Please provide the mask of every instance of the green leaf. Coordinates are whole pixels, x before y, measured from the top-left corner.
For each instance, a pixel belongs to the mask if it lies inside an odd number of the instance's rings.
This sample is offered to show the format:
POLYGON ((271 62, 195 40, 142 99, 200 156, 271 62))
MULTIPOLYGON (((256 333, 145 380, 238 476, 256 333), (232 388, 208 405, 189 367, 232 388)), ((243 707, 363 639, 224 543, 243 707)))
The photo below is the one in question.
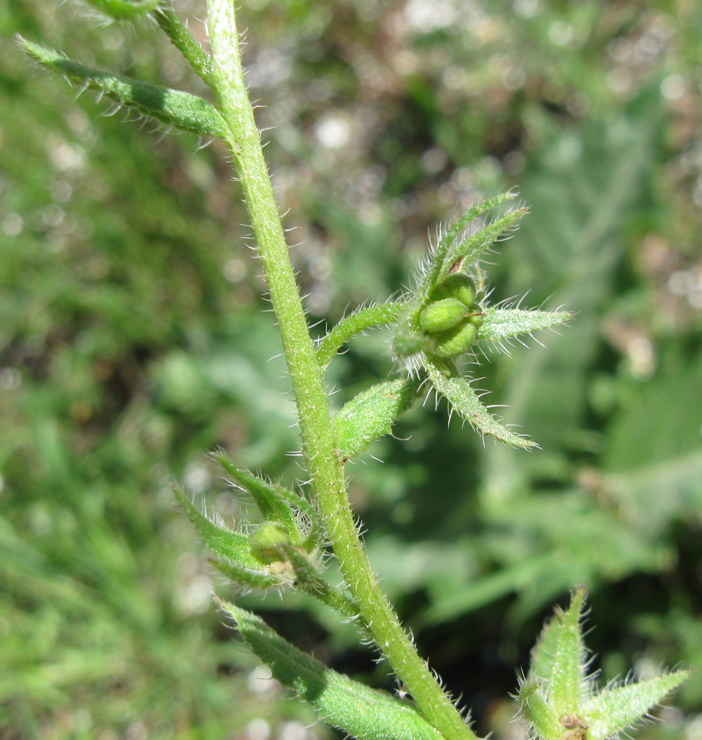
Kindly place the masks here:
POLYGON ((529 677, 535 681, 540 682, 550 682, 553 668, 553 663, 557 649, 560 631, 560 617, 558 614, 547 622, 543 629, 535 646, 532 650, 529 677))
POLYGON ((489 308, 484 310, 484 320, 478 331, 478 339, 496 341, 547 328, 566 322, 572 318, 574 313, 566 311, 548 312, 536 310, 508 309, 499 309, 489 308))
POLYGON ((176 487, 174 492, 180 504, 195 527, 206 546, 214 553, 238 566, 253 570, 261 569, 261 562, 253 556, 246 536, 217 525, 195 507, 184 491, 176 487))
POLYGON ((454 242, 447 252, 438 275, 438 283, 442 282, 454 270, 460 265, 469 265, 475 263, 484 252, 488 249, 504 234, 515 227, 517 223, 528 210, 525 208, 519 208, 509 212, 489 223, 469 238, 459 242, 454 242))
POLYGON ((441 276, 446 277, 453 263, 451 259, 446 257, 458 238, 470 224, 480 215, 514 197, 513 192, 506 192, 480 202, 475 205, 468 211, 454 222, 443 235, 430 256, 432 264, 422 283, 422 294, 420 298, 424 300, 429 299, 431 291, 443 281, 441 276))
POLYGON ((583 712, 589 723, 588 736, 589 740, 602 740, 614 736, 642 719, 668 694, 679 687, 691 674, 691 670, 682 670, 640 682, 603 690, 584 705, 583 712))
POLYGON ((384 304, 369 306, 355 311, 344 318, 326 335, 317 348, 317 360, 320 367, 326 367, 339 350, 352 336, 372 327, 393 323, 400 315, 405 305, 399 302, 389 302, 384 304))
POLYGON ((663 697, 676 688, 690 675, 690 671, 680 671, 635 684, 631 683, 616 687, 611 686, 595 694, 593 677, 586 675, 588 661, 582 635, 582 616, 586 589, 580 587, 573 595, 569 609, 564 612, 558 610, 554 618, 546 625, 533 652, 529 677, 521 683, 518 695, 522 715, 529 724, 534 734, 544 740, 603 740, 614 737, 643 718, 663 697))
POLYGON ((588 685, 585 673, 587 664, 586 653, 582 638, 581 619, 586 590, 580 587, 573 595, 570 606, 566 612, 558 612, 555 618, 557 634, 550 676, 548 684, 549 697, 556 711, 563 715, 577 712, 588 685))
POLYGON ((372 443, 384 435, 389 434, 396 419, 410 407, 417 394, 417 381, 407 378, 400 378, 381 382, 356 396, 343 407, 334 418, 334 423, 339 442, 339 453, 342 458, 349 459, 369 449, 372 443))
POLYGON ((320 662, 296 648, 277 634, 258 617, 231 604, 217 600, 220 607, 234 618, 238 630, 257 656, 270 667, 274 677, 283 684, 294 689, 300 697, 312 705, 324 721, 359 740, 442 740, 440 733, 423 719, 414 707, 384 692, 372 689, 330 669, 320 662))
POLYGON ((124 77, 108 72, 90 69, 58 52, 19 38, 20 43, 27 53, 44 66, 64 76, 71 82, 79 86, 97 90, 120 104, 175 128, 202 136, 224 137, 226 133, 225 124, 217 108, 206 100, 188 93, 124 77))
MULTIPOLYGON (((223 453, 214 453, 213 457, 233 479, 234 483, 243 488, 251 495, 263 519, 280 523, 293 535, 299 531, 299 524, 294 512, 290 505, 290 497, 299 498, 289 491, 287 496, 282 494, 280 488, 275 487, 263 479, 244 469, 239 468, 223 453)), ((296 544, 299 544, 299 540, 295 539, 296 544)))
POLYGON ((487 434, 507 444, 524 449, 538 446, 534 441, 510 431, 496 420, 481 402, 477 394, 471 387, 468 381, 461 377, 453 363, 432 359, 425 357, 423 361, 430 380, 437 392, 445 398, 460 417, 469 422, 474 429, 482 434, 487 434))

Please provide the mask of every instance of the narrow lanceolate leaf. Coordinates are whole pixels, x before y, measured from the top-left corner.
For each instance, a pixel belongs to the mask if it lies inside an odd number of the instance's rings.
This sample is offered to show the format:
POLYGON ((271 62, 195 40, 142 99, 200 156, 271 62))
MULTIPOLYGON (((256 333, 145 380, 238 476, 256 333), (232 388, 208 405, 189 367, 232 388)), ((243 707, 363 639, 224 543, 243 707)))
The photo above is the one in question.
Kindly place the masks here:
POLYGON ((443 281, 454 269, 463 264, 468 265, 472 264, 504 234, 514 228, 523 215, 527 212, 527 208, 520 208, 509 212, 489 223, 473 235, 465 240, 456 240, 447 252, 438 277, 438 282, 443 281))
POLYGON ((278 588, 285 585, 290 586, 292 579, 291 574, 286 578, 282 575, 272 575, 265 573, 247 569, 229 562, 212 560, 211 564, 234 584, 244 589, 260 589, 264 590, 274 588, 278 588))
POLYGON ((431 254, 432 266, 425 278, 422 285, 423 293, 422 298, 427 299, 430 291, 441 281, 440 275, 444 273, 444 269, 448 270, 452 266, 450 261, 446 257, 447 252, 451 249, 467 227, 481 214, 515 197, 511 192, 506 192, 480 202, 475 205, 453 223, 445 232, 431 254))
POLYGON ((536 644, 531 653, 531 661, 529 673, 529 678, 533 681, 541 684, 550 682, 553 666, 554 657, 556 653, 560 631, 562 614, 561 612, 547 622, 542 631, 536 644))
POLYGON ((324 721, 359 740, 442 740, 440 733, 425 721, 414 708, 385 692, 374 690, 330 669, 325 665, 299 650, 281 637, 256 616, 233 605, 219 601, 221 608, 230 614, 243 638, 250 645, 254 652, 271 670, 274 677, 283 684, 294 689, 300 697, 310 703, 324 721))
POLYGON ((508 309, 499 309, 489 308, 485 310, 483 322, 478 331, 478 339, 482 339, 495 341, 547 328, 567 322, 573 317, 573 313, 566 311, 548 312, 536 310, 508 309))
POLYGON ((234 483, 247 491, 252 496, 264 519, 277 521, 285 525, 293 537, 295 544, 304 544, 300 539, 303 534, 299 531, 300 525, 294 511, 299 511, 309 520, 312 530, 304 535, 308 539, 312 538, 314 544, 318 544, 321 539, 322 525, 318 513, 312 504, 302 496, 291 491, 283 486, 271 483, 245 469, 237 467, 224 453, 219 452, 212 455, 215 459, 231 477, 234 483))
POLYGON ((447 400, 459 416, 469 423, 480 433, 489 435, 507 444, 524 449, 532 448, 537 446, 536 442, 511 431, 501 424, 488 410, 482 403, 476 393, 471 387, 468 381, 458 375, 453 363, 430 359, 426 357, 423 361, 431 382, 437 392, 447 400))
POLYGON ((256 570, 261 568, 261 562, 251 554, 248 538, 241 534, 219 526, 202 513, 192 503, 187 494, 177 487, 174 494, 205 544, 213 553, 235 564, 247 569, 256 570))
POLYGON ((157 9, 162 0, 84 0, 90 5, 109 18, 116 20, 133 20, 147 15, 157 9))
POLYGON ((341 320, 320 343, 317 349, 316 355, 319 366, 323 368, 330 362, 342 346, 353 336, 370 328, 391 323, 397 320, 405 307, 405 303, 397 302, 388 302, 388 303, 370 306, 355 311, 341 320))
POLYGON ((184 92, 85 67, 60 53, 20 38, 21 45, 35 60, 55 72, 64 75, 71 82, 81 87, 94 89, 120 104, 175 128, 202 136, 224 137, 226 133, 225 125, 219 112, 214 105, 197 96, 184 92))
POLYGON ((384 381, 359 394, 345 405, 333 419, 338 439, 340 456, 344 459, 348 459, 369 449, 373 441, 391 432, 392 426, 396 419, 410 407, 417 394, 417 382, 407 378, 399 378, 394 380, 384 381))
POLYGON ((602 740, 613 737, 646 716, 665 696, 679 687, 691 674, 690 669, 667 674, 653 679, 604 690, 595 696, 583 706, 583 713, 589 722, 588 736, 589 740, 602 740))
POLYGON ((568 611, 557 614, 558 626, 558 634, 551 669, 551 675, 549 683, 549 694, 552 704, 563 714, 577 711, 587 687, 586 670, 587 664, 585 647, 583 642, 581 620, 585 594, 585 588, 580 588, 574 592, 568 611))

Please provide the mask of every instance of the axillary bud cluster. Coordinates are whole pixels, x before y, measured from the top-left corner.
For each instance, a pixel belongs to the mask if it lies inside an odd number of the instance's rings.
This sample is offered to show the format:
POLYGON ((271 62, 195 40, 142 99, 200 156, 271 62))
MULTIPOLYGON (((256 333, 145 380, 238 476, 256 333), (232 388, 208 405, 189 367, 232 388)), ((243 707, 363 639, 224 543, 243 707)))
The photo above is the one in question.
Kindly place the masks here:
POLYGON ((478 331, 483 321, 483 310, 475 301, 475 288, 472 280, 466 275, 456 273, 449 276, 431 291, 428 302, 419 312, 418 319, 420 327, 430 340, 430 354, 442 358, 451 358, 456 357, 468 351, 476 339, 478 331))

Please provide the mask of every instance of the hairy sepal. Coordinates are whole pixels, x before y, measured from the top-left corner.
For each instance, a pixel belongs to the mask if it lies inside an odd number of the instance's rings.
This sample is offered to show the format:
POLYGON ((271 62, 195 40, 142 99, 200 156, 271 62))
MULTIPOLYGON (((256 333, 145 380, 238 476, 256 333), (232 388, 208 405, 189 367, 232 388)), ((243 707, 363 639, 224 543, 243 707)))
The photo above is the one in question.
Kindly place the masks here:
POLYGON ((282 575, 274 575, 248 569, 229 562, 214 560, 210 560, 211 565, 235 585, 245 590, 266 590, 279 588, 290 585, 291 578, 290 574, 282 575))
POLYGON ((565 713, 576 712, 589 689, 586 673, 587 658, 582 636, 581 624, 586 591, 583 587, 574 592, 568 611, 557 613, 555 618, 558 632, 549 681, 549 693, 553 703, 565 713))
POLYGON ((273 484, 249 471, 239 467, 227 456, 222 452, 216 452, 213 457, 231 477, 232 482, 249 493, 253 499, 264 520, 274 521, 286 527, 290 533, 294 545, 301 546, 310 551, 319 547, 323 538, 323 528, 317 510, 307 499, 281 485, 273 484), (298 512, 309 521, 309 530, 302 529, 298 512))
POLYGON ((536 442, 511 431, 501 424, 488 410, 482 403, 478 395, 472 388, 467 380, 460 376, 454 363, 448 360, 444 361, 425 357, 423 361, 431 383, 437 392, 447 400, 455 412, 481 434, 486 434, 506 444, 524 449, 536 447, 536 442))
POLYGON ((392 426, 399 416, 409 408, 417 395, 417 381, 407 378, 398 378, 384 381, 359 394, 345 405, 334 418, 334 424, 337 435, 339 455, 344 459, 349 459, 369 449, 372 443, 381 437, 391 432, 392 426))
POLYGON ((275 632, 258 617, 231 604, 218 600, 219 606, 232 617, 239 632, 262 662, 269 666, 274 677, 284 685, 294 689, 301 698, 310 703, 325 722, 360 740, 442 740, 440 733, 425 721, 414 707, 382 691, 372 689, 332 670, 309 655, 296 648, 275 632))
POLYGON ((20 38, 19 42, 26 52, 42 65, 65 77, 77 86, 96 90, 122 105, 174 128, 204 137, 226 137, 227 129, 217 108, 211 103, 197 96, 185 92, 143 82, 104 71, 90 69, 58 52, 20 38))
POLYGON ((205 544, 213 553, 238 566, 250 570, 257 570, 261 568, 261 561, 252 554, 247 536, 219 526, 202 513, 191 501, 187 494, 181 488, 175 488, 174 491, 177 499, 205 544))

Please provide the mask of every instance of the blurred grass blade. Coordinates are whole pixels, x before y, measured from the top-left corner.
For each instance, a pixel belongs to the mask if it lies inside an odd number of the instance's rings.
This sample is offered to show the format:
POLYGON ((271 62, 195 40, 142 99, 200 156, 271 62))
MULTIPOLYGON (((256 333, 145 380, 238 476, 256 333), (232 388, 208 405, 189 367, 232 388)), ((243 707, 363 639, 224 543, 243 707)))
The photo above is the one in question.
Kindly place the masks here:
POLYGON ((19 38, 20 45, 31 57, 50 70, 63 75, 72 83, 82 88, 95 89, 118 103, 169 126, 204 137, 224 137, 226 133, 225 125, 217 108, 211 103, 197 96, 158 85, 154 85, 104 71, 90 69, 58 52, 19 38))
POLYGON ((299 650, 276 633, 258 617, 229 603, 217 600, 219 606, 234 619, 238 630, 257 656, 268 666, 277 680, 295 690, 301 698, 309 702, 324 721, 359 740, 380 740, 387 737, 396 740, 442 740, 440 733, 426 722, 412 706, 384 692, 372 689, 330 669, 309 655, 299 650))
POLYGON ((400 415, 409 409, 417 394, 417 382, 407 377, 382 382, 359 394, 345 405, 334 418, 334 423, 339 442, 339 453, 345 459, 349 459, 369 449, 373 441, 391 432, 393 424, 400 415))
POLYGON ((83 0, 88 4, 106 16, 115 20, 133 20, 140 17, 144 17, 158 9, 161 0, 83 0))

